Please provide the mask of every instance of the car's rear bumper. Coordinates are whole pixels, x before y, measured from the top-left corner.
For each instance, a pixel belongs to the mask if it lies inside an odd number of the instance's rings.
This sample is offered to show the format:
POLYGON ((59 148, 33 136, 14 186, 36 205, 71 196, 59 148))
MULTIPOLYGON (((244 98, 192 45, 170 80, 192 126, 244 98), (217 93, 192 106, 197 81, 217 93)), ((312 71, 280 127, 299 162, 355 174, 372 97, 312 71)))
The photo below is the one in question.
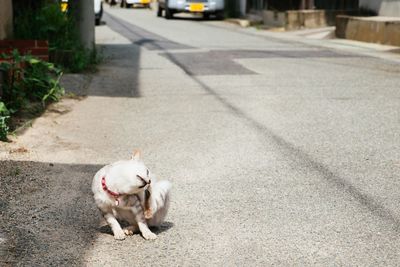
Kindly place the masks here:
POLYGON ((178 12, 197 13, 215 13, 224 9, 224 3, 221 1, 206 1, 198 3, 184 1, 178 0, 172 0, 168 1, 168 8, 172 9, 178 12), (191 8, 195 4, 200 4, 203 6, 201 10, 191 8))

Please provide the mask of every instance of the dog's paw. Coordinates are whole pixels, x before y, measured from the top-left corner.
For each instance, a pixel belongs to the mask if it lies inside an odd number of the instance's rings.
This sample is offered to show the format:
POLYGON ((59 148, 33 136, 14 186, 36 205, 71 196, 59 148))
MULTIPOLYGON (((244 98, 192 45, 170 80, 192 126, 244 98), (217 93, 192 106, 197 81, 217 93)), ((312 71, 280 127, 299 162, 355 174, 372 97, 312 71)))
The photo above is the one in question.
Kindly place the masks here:
POLYGON ((145 210, 144 213, 145 219, 151 219, 153 217, 153 213, 151 208, 149 208, 145 210))
POLYGON ((123 229, 123 230, 125 234, 125 235, 129 236, 135 234, 133 233, 137 232, 137 228, 132 226, 130 226, 123 229))
POLYGON ((115 233, 114 234, 114 239, 117 240, 124 240, 126 237, 125 233, 123 232, 125 231, 120 230, 122 231, 119 231, 115 233))
POLYGON ((133 235, 133 231, 130 229, 123 229, 123 230, 126 236, 127 235, 128 236, 133 235))
POLYGON ((142 233, 143 237, 147 240, 153 240, 157 239, 157 235, 153 233, 150 231, 142 233))

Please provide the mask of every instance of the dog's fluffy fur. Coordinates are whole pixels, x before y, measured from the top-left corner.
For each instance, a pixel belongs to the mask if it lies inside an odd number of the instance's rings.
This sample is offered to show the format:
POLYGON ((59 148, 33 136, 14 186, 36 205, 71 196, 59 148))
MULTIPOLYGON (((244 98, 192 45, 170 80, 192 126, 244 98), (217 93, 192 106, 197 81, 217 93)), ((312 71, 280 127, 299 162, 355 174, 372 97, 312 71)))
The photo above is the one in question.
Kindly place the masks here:
POLYGON ((136 151, 130 160, 122 160, 103 167, 95 174, 92 184, 92 189, 96 204, 107 222, 110 226, 116 240, 121 240, 125 239, 126 235, 130 235, 139 230, 145 239, 154 239, 157 237, 147 226, 159 226, 165 218, 169 207, 170 193, 171 184, 167 181, 161 181, 157 182, 155 178, 149 171, 140 158, 140 152, 136 151), (104 176, 108 190, 119 194, 118 198, 103 189, 102 182, 104 176), (131 225, 124 229, 122 229, 117 219, 127 221, 131 225))

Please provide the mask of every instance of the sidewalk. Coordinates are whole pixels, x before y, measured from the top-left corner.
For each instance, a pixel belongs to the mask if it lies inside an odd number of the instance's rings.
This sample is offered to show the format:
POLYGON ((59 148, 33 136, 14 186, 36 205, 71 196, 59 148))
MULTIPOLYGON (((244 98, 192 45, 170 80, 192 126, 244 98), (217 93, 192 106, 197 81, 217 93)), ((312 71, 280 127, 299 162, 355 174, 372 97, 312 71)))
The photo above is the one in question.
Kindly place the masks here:
MULTIPOLYGON (((132 122, 132 118, 126 118, 126 110, 135 106, 134 87, 138 84, 132 80, 138 77, 133 73, 139 69, 138 58, 140 54, 137 48, 128 41, 110 31, 105 33, 111 37, 102 46, 105 62, 99 66, 99 72, 89 76, 81 74, 68 74, 64 81, 72 94, 85 97, 65 97, 60 102, 50 105, 44 114, 33 122, 32 126, 10 143, 0 143, 0 171, 1 183, 0 192, 1 196, 0 205, 0 265, 50 266, 54 265, 81 266, 85 260, 85 252, 91 248, 99 232, 99 213, 93 202, 90 184, 94 173, 103 166, 116 159, 129 157, 131 150, 137 146, 136 140, 129 140, 129 130, 123 127, 126 121, 132 122)), ((102 27, 103 32, 108 28, 102 27)))

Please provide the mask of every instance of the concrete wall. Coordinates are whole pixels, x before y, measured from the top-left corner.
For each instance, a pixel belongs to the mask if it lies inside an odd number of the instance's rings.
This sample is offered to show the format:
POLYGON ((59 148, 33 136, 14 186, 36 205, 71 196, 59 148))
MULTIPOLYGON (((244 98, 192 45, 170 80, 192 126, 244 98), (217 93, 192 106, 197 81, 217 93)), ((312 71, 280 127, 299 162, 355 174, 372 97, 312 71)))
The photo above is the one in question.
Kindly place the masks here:
POLYGON ((388 45, 396 46, 400 46, 400 18, 376 17, 360 17, 342 16, 338 16, 337 19, 336 31, 336 35, 338 38, 342 38, 359 41, 383 44, 388 45))
POLYGON ((284 27, 288 30, 294 30, 306 28, 314 28, 330 26, 334 26, 336 23, 336 15, 353 15, 356 11, 330 10, 291 10, 284 12, 280 12, 269 10, 264 10, 263 13, 263 20, 264 24, 269 26, 276 27, 284 27))
POLYGON ((0 0, 0 40, 4 39, 9 38, 12 36, 13 24, 12 0, 0 0))
POLYGON ((400 0, 360 0, 360 7, 370 10, 374 11, 375 12, 381 16, 398 17, 400 17, 400 0))

